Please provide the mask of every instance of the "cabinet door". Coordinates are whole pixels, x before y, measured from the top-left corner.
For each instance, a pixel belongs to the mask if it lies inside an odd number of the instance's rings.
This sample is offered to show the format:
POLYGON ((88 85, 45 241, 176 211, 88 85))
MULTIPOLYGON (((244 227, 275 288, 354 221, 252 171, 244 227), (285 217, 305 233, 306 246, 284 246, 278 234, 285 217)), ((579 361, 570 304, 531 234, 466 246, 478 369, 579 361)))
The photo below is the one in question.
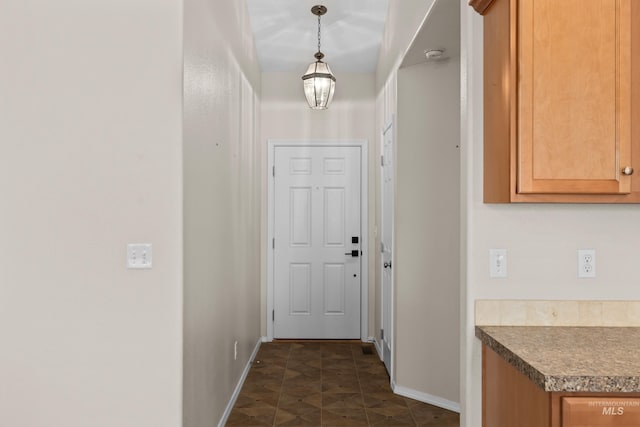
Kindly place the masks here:
POLYGON ((624 194, 631 192, 631 179, 621 171, 631 163, 631 0, 520 0, 518 4, 517 47, 518 61, 517 194, 624 194))

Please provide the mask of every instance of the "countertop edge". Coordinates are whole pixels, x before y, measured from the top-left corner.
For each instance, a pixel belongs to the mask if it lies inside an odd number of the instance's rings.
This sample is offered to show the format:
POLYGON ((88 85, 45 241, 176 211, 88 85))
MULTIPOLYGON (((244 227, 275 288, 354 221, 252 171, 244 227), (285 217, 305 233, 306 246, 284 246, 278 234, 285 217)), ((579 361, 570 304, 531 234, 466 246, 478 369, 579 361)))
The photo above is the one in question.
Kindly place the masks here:
POLYGON ((528 378, 545 392, 617 393, 640 393, 640 375, 630 376, 597 376, 545 375, 500 342, 483 328, 493 328, 497 326, 483 325, 475 325, 475 335, 484 344, 517 370, 528 378))
POLYGON ((545 391, 557 391, 555 390, 547 390, 547 378, 540 372, 516 354, 499 342, 483 329, 483 326, 477 325, 475 328, 475 336, 480 339, 482 343, 486 345, 495 352, 512 366, 519 372, 523 374, 539 387, 545 391))

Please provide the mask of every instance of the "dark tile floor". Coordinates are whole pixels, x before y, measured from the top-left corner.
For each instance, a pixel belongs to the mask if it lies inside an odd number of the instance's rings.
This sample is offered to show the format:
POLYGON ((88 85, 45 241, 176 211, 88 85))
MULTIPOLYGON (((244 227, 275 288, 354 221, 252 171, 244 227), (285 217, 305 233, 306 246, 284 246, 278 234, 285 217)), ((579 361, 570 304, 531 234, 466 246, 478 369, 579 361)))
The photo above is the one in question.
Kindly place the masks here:
POLYGON ((415 426, 459 427, 459 414, 393 394, 385 369, 371 345, 358 342, 283 342, 263 343, 226 425, 231 426, 415 426), (363 346, 374 351, 370 354, 363 353, 363 346))

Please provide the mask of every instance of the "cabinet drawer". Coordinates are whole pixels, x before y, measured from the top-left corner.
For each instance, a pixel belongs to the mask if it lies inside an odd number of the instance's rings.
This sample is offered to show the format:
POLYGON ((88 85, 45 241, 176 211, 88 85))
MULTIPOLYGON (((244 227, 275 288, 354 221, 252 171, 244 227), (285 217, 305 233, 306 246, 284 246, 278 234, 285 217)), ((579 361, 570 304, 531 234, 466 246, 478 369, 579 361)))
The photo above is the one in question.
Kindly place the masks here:
POLYGON ((562 400, 562 427, 636 427, 640 426, 640 398, 596 397, 564 397, 562 400))

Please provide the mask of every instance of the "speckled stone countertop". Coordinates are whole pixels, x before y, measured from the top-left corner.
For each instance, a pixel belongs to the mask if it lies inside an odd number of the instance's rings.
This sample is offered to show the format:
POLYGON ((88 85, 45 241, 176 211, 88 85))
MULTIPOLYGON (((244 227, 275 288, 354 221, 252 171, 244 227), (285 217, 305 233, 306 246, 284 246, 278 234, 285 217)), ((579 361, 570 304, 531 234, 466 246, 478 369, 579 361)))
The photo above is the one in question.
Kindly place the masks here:
POLYGON ((476 336, 485 344, 544 390, 552 392, 640 392, 640 327, 545 327, 513 326, 476 326, 476 336))

